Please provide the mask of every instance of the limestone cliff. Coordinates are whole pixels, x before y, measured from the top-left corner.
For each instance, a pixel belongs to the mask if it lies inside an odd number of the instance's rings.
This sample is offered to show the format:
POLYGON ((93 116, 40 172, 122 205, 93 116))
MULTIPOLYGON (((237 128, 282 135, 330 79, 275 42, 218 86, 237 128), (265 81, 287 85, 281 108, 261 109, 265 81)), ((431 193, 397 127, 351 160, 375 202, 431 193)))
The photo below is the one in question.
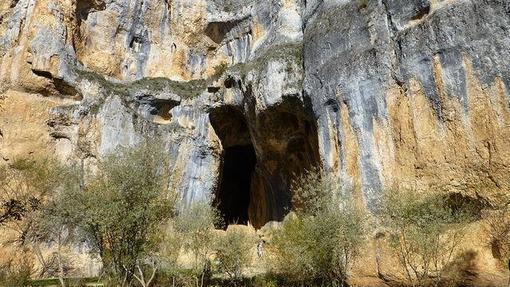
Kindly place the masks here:
POLYGON ((213 198, 228 221, 250 222, 258 227, 271 220, 281 219, 290 206, 289 184, 295 175, 314 166, 321 166, 340 175, 346 187, 360 193, 370 209, 385 187, 402 186, 419 190, 442 189, 474 198, 488 205, 499 203, 510 186, 510 2, 505 0, 108 0, 4 0, 0 4, 0 160, 4 164, 16 157, 39 153, 55 153, 63 160, 81 162, 85 170, 93 170, 96 162, 120 145, 132 145, 146 138, 157 138, 165 143, 178 189, 185 203, 213 198))

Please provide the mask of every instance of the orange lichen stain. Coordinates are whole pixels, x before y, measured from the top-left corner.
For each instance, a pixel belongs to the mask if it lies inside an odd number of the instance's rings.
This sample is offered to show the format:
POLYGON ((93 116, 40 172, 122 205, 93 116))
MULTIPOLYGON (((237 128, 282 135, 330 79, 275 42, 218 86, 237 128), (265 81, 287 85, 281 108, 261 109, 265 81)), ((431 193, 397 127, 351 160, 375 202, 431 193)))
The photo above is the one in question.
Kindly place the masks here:
POLYGON ((361 188, 362 184, 361 179, 360 158, 359 156, 361 152, 359 148, 358 136, 354 130, 350 121, 348 108, 346 104, 342 103, 340 107, 341 123, 343 132, 343 136, 342 143, 345 146, 341 149, 345 151, 344 159, 345 157, 345 164, 342 168, 345 172, 346 177, 352 181, 351 184, 354 190, 353 191, 356 197, 361 198, 361 188))
POLYGON ((32 156, 45 156, 52 153, 51 137, 48 132, 47 122, 49 118, 49 110, 60 103, 61 104, 59 100, 36 95, 13 91, 8 91, 0 97, 0 129, 3 134, 0 147, 0 156, 5 160, 12 160, 18 158, 32 156))
POLYGON ((444 75, 440 60, 437 55, 433 60, 433 73, 436 85, 437 93, 441 103, 443 132, 445 143, 457 143, 454 145, 450 145, 445 155, 446 160, 449 161, 452 156, 457 158, 468 157, 472 146, 468 137, 469 121, 465 115, 464 109, 458 98, 453 95, 448 94, 444 80, 444 75))
POLYGON ((410 87, 408 96, 410 97, 410 114, 413 125, 413 131, 415 138, 417 162, 416 168, 422 168, 424 163, 436 163, 440 162, 445 158, 442 152, 444 144, 442 130, 442 123, 439 122, 438 117, 430 102, 426 96, 425 92, 421 84, 417 80, 413 79, 410 82, 410 87))
POLYGON ((252 28, 252 45, 254 45, 261 39, 265 36, 266 32, 263 26, 258 22, 254 21, 251 28, 252 28))
POLYGON ((402 187, 429 190, 434 188, 470 194, 478 194, 483 190, 484 197, 496 203, 504 190, 508 190, 510 181, 510 109, 507 88, 501 78, 495 78, 493 83, 483 86, 475 76, 469 59, 464 58, 464 67, 466 74, 467 108, 461 103, 459 95, 450 95, 446 87, 444 71, 438 58, 434 58, 432 67, 440 108, 440 115, 433 107, 426 95, 421 83, 415 79, 411 79, 406 87, 390 86, 386 93, 389 124, 380 119, 374 120, 374 141, 381 165, 381 172, 386 186, 391 186, 396 183, 402 187), (394 160, 389 156, 394 152, 394 160), (388 136, 392 140, 385 140, 388 136))
POLYGON ((190 78, 190 74, 186 66, 188 55, 185 49, 180 49, 176 51, 176 52, 173 56, 172 63, 171 61, 170 75, 171 75, 175 78, 180 78, 180 80, 189 80, 190 78))
POLYGON ((469 112, 472 128, 471 132, 475 145, 474 155, 477 159, 475 167, 476 171, 480 178, 479 182, 470 182, 471 186, 479 188, 480 184, 488 189, 496 189, 501 191, 509 188, 509 175, 510 163, 508 162, 510 158, 510 127, 507 122, 510 116, 510 111, 508 99, 504 85, 501 79, 496 78, 492 85, 484 86, 479 82, 474 73, 471 62, 466 56, 463 63, 466 68, 469 112))
POLYGON ((389 183, 393 182, 393 177, 394 173, 392 172, 395 165, 394 144, 388 119, 379 119, 373 118, 373 129, 374 149, 376 153, 376 161, 381 163, 381 174, 386 176, 383 180, 389 182, 389 183))

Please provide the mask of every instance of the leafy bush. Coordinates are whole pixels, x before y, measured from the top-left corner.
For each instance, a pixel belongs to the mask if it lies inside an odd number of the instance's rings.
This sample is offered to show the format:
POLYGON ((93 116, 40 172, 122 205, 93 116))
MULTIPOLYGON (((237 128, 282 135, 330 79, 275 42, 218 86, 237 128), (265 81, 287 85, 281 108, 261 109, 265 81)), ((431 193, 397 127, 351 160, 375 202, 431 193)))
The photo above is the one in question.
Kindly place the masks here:
POLYGON ((31 276, 34 270, 31 258, 24 254, 17 261, 11 260, 0 266, 0 286, 12 287, 25 286, 29 286, 31 276))
POLYGON ((488 232, 489 236, 489 244, 491 248, 493 254, 495 258, 499 259, 504 265, 508 264, 507 260, 510 258, 510 211, 507 206, 503 208, 495 211, 487 220, 487 224, 486 228, 488 232))
POLYGON ((205 282, 209 280, 211 276, 211 269, 210 258, 214 251, 214 245, 215 239, 214 226, 220 224, 220 216, 217 210, 212 207, 206 202, 196 202, 181 212, 175 219, 175 223, 176 231, 180 233, 182 237, 182 243, 185 251, 191 252, 193 259, 193 267, 192 271, 197 282, 197 286, 203 286, 205 282))
POLYGON ((369 0, 357 0, 358 7, 359 9, 363 9, 367 7, 369 3, 369 0))
POLYGON ((320 170, 308 172, 294 182, 293 186, 294 198, 293 202, 296 207, 296 215, 292 214, 286 218, 281 229, 277 232, 271 244, 271 250, 274 256, 274 263, 276 270, 285 274, 288 279, 302 283, 325 282, 340 285, 345 284, 350 266, 360 254, 360 249, 364 242, 366 230, 366 216, 354 206, 352 198, 342 194, 342 190, 337 178, 320 170))
MULTIPOLYGON (((64 272, 65 259, 61 257, 60 247, 65 233, 60 224, 56 222, 49 206, 53 207, 51 199, 61 190, 68 188, 73 178, 73 173, 69 172, 68 168, 58 163, 57 159, 49 158, 36 158, 32 159, 20 158, 13 161, 9 166, 0 168, 0 225, 7 225, 11 230, 15 231, 17 247, 26 251, 30 251, 35 254, 40 266, 37 276, 47 276, 51 273, 59 274, 62 279, 64 272), (57 243, 58 251, 46 258, 41 251, 40 244, 57 243)), ((25 274, 19 271, 11 270, 11 277, 25 274)))
POLYGON ((227 230, 225 235, 218 238, 215 250, 217 266, 219 272, 227 275, 233 284, 237 286, 241 282, 243 275, 243 269, 247 267, 251 264, 253 258, 251 252, 252 248, 255 246, 256 240, 255 236, 251 235, 246 231, 241 230, 237 228, 230 227, 227 230))
POLYGON ((216 79, 222 76, 228 68, 228 64, 224 62, 222 62, 222 63, 214 67, 214 72, 212 76, 212 78, 214 78, 216 79))
POLYGON ((158 243, 153 241, 153 235, 158 233, 162 225, 172 214, 175 198, 174 194, 167 190, 168 183, 167 178, 166 165, 162 160, 162 149, 156 145, 144 143, 132 148, 121 149, 118 154, 109 156, 99 165, 97 175, 85 186, 83 191, 76 189, 68 189, 55 200, 63 207, 59 209, 60 218, 73 218, 62 223, 71 230, 74 228, 80 233, 84 241, 91 247, 91 251, 101 257, 105 271, 114 278, 130 282, 146 261, 157 248, 158 243))
POLYGON ((335 204, 340 203, 338 196, 340 196, 342 192, 341 187, 337 178, 326 174, 320 169, 314 169, 295 179, 292 184, 292 191, 293 195, 292 199, 293 209, 298 215, 317 215, 331 208, 335 208, 335 204))
POLYGON ((181 253, 183 236, 178 232, 176 230, 174 225, 172 221, 167 224, 166 228, 156 235, 160 237, 154 241, 160 242, 160 244, 156 254, 156 257, 159 262, 160 272, 162 276, 159 276, 158 281, 159 285, 171 285, 172 280, 174 282, 179 277, 181 270, 180 266, 178 263, 178 259, 181 253))
POLYGON ((443 274, 443 269, 453 261, 463 237, 465 224, 471 219, 471 214, 447 205, 442 194, 424 194, 407 190, 390 190, 385 192, 380 211, 380 216, 388 229, 390 234, 390 244, 398 258, 404 274, 413 286, 422 286, 433 277, 434 284, 439 284, 443 274))
POLYGON ((13 221, 22 221, 32 212, 39 209, 41 203, 58 189, 65 177, 64 170, 55 159, 47 158, 27 159, 29 158, 19 158, 14 160, 9 166, 0 166, 0 225, 13 221))

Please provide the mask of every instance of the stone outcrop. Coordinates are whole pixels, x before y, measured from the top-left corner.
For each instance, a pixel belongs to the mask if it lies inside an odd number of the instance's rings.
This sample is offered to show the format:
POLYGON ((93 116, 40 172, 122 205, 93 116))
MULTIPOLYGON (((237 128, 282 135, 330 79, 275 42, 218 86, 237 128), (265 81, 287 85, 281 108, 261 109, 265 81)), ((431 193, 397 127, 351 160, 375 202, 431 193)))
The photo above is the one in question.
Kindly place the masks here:
POLYGON ((489 206, 499 204, 509 189, 510 159, 510 4, 505 0, 242 0, 9 0, 0 2, 0 161, 4 164, 16 156, 24 156, 37 152, 55 152, 61 159, 81 162, 87 171, 92 171, 98 160, 121 145, 132 145, 144 139, 157 138, 165 144, 176 184, 183 200, 183 208, 194 201, 214 199, 228 221, 243 223, 250 221, 257 228, 269 221, 282 219, 290 206, 290 187, 293 177, 317 165, 340 175, 347 189, 353 189, 371 209, 385 188, 400 186, 419 190, 442 189, 473 198, 489 206))
POLYGON ((315 113, 318 117, 321 151, 328 166, 335 170, 340 170, 345 180, 366 190, 381 190, 382 186, 403 185, 411 188, 424 189, 430 186, 469 193, 474 196, 495 198, 508 189, 508 111, 509 62, 505 60, 510 53, 507 47, 510 40, 508 30, 510 21, 507 1, 421 1, 353 1, 341 4, 327 0, 317 8, 307 23, 304 36, 305 82, 304 88, 313 103, 315 113))

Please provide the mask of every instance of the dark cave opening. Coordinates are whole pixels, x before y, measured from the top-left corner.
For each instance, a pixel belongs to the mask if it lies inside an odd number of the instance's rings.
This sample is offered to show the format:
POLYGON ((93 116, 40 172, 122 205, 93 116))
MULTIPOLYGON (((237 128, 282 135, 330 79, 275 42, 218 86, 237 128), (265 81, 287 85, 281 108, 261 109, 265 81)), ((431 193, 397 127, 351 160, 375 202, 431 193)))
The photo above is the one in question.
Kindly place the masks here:
POLYGON ((255 150, 252 145, 239 145, 230 147, 224 149, 223 163, 220 186, 216 195, 217 201, 217 206, 223 218, 225 224, 248 224, 249 219, 250 193, 252 176, 255 168, 256 160, 255 150))
POLYGON ((221 166, 215 191, 213 204, 219 209, 225 225, 234 224, 251 224, 256 228, 260 228, 270 221, 281 221, 292 208, 292 199, 291 184, 294 178, 310 168, 318 167, 320 163, 317 129, 309 112, 304 108, 304 104, 297 100, 287 99, 283 103, 272 107, 259 114, 252 114, 249 110, 243 111, 241 107, 225 106, 215 108, 209 115, 211 124, 220 142, 221 154, 221 166))
POLYGON ((216 133, 220 139, 222 147, 221 170, 213 203, 220 213, 225 225, 232 224, 247 224, 249 220, 249 210, 251 199, 251 183, 257 160, 255 150, 251 141, 247 124, 241 112, 233 107, 223 107, 216 110, 209 116, 216 133))

